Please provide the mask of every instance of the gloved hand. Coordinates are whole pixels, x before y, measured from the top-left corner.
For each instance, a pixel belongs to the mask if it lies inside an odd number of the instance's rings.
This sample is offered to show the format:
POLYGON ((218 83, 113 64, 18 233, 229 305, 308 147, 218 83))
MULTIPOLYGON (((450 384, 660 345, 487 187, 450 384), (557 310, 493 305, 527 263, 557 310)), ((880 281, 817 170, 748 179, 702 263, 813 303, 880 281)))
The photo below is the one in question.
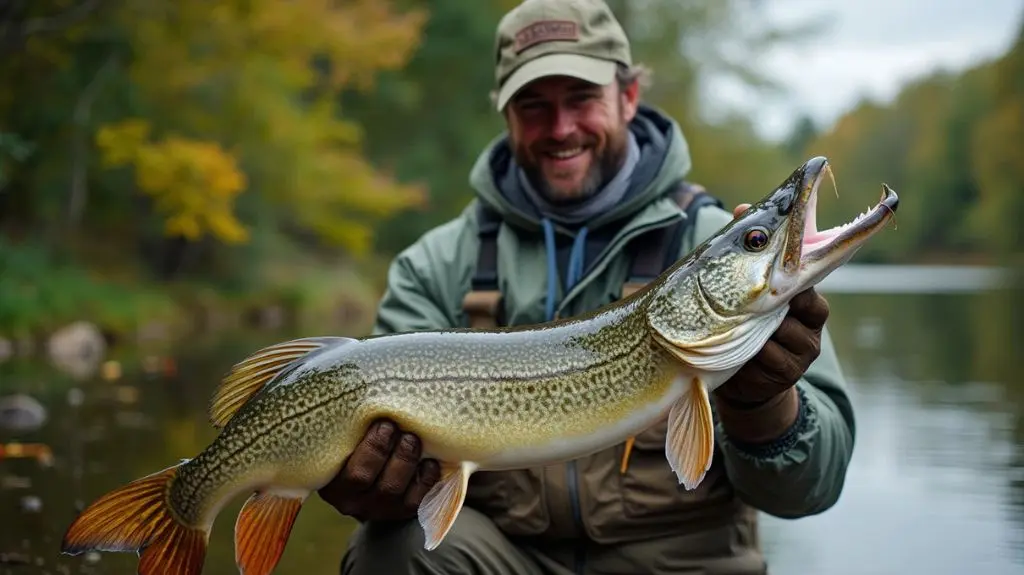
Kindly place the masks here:
POLYGON ((769 400, 795 385, 819 354, 821 331, 829 315, 829 307, 826 300, 811 288, 800 293, 791 300, 789 312, 781 324, 759 352, 730 379, 716 390, 716 395, 740 406, 752 406, 769 400))
MULTIPOLYGON (((727 434, 736 439, 755 445, 770 442, 790 429, 798 414, 799 400, 794 386, 820 354, 821 332, 829 316, 828 302, 813 289, 809 288, 792 299, 786 317, 761 350, 732 377, 714 392, 719 418, 727 434)), ((734 210, 734 217, 738 217, 751 204, 740 204, 734 210)))

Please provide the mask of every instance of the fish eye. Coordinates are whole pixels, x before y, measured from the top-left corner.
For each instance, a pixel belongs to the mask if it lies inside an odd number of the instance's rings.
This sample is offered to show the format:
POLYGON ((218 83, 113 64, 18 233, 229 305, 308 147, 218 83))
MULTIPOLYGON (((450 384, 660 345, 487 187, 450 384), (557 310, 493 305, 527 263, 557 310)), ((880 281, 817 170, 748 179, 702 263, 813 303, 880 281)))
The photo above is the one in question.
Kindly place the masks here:
POLYGON ((744 246, 748 251, 758 252, 766 248, 769 242, 769 235, 766 229, 760 228, 754 228, 748 231, 747 231, 744 237, 744 246))

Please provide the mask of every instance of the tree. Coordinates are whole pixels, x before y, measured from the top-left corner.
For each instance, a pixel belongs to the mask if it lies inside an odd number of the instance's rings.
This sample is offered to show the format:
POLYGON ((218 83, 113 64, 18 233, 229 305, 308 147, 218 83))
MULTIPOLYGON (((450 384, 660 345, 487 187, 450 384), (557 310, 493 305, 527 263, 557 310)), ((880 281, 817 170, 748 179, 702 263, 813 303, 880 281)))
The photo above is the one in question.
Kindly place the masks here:
POLYGON ((992 79, 993 103, 989 112, 976 126, 970 140, 970 157, 973 167, 973 176, 977 180, 980 199, 971 216, 971 225, 980 242, 997 254, 1015 256, 1018 265, 1024 266, 1024 236, 1020 224, 1024 215, 1024 149, 1020 146, 1024 139, 1024 22, 1023 20, 1016 41, 1010 50, 995 63, 992 79))
POLYGON ((368 156, 377 164, 389 167, 399 181, 423 181, 429 198, 429 210, 406 210, 383 225, 376 247, 391 254, 405 247, 430 227, 457 214, 473 196, 468 181, 468 172, 483 146, 504 127, 488 96, 494 86, 492 53, 495 27, 508 1, 500 0, 466 2, 462 0, 408 0, 402 5, 405 10, 430 10, 423 33, 424 39, 405 66, 382 74, 374 91, 345 90, 341 105, 366 127, 368 156))
POLYGON ((818 136, 820 132, 812 117, 804 113, 798 118, 782 146, 791 160, 799 162, 805 159, 805 156, 809 155, 809 146, 818 136))
MULTIPOLYGON (((247 252, 243 267, 253 266, 269 248, 265 238, 291 238, 358 256, 370 252, 375 224, 397 211, 422 204, 424 196, 418 185, 398 182, 364 158, 362 127, 340 106, 336 95, 343 90, 370 90, 379 72, 401 68, 417 45, 427 14, 421 10, 396 11, 390 3, 373 0, 296 0, 289 2, 250 0, 156 2, 129 0, 92 6, 50 33, 28 35, 0 65, 0 112, 9 133, 32 146, 36 153, 5 175, 7 203, 17 207, 2 224, 6 229, 49 227, 50 237, 67 251, 81 238, 114 245, 145 245, 163 235, 168 247, 206 246, 230 264, 247 252), (227 258, 223 245, 246 245, 227 258)), ((70 5, 54 2, 47 6, 19 3, 17 34, 70 5)), ((230 271, 231 265, 212 265, 208 270, 230 271)))

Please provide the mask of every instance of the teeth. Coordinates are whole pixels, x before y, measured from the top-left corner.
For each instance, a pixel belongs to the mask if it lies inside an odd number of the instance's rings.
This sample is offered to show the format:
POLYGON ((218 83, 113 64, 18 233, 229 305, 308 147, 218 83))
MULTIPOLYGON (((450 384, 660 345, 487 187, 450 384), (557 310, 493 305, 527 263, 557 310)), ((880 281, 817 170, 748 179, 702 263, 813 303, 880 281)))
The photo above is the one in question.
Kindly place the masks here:
POLYGON ((862 219, 868 216, 873 209, 869 206, 866 211, 859 214, 855 219, 851 221, 837 226, 825 231, 824 233, 831 233, 840 232, 845 230, 858 223, 862 219))
MULTIPOLYGON (((857 215, 852 221, 824 230, 816 230, 815 213, 813 209, 809 209, 805 221, 805 247, 813 249, 819 245, 832 241, 836 236, 844 232, 854 226, 874 212, 876 208, 869 205, 864 212, 857 215)), ((808 206, 812 207, 816 196, 812 196, 808 206)))
POLYGON ((576 147, 571 149, 556 151, 552 151, 548 153, 549 155, 559 159, 565 159, 573 157, 581 153, 583 149, 580 147, 576 147))

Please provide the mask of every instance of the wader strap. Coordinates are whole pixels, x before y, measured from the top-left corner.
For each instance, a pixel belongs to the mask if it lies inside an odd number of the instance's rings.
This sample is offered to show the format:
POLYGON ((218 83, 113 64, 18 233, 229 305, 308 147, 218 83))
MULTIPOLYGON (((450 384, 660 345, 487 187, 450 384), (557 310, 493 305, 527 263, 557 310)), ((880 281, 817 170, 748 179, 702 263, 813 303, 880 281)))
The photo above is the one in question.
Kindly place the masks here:
MULTIPOLYGON (((683 182, 672 196, 687 216, 668 227, 657 229, 642 235, 632 241, 629 248, 633 255, 630 274, 622 289, 622 297, 628 296, 651 281, 676 261, 683 234, 689 229, 692 234, 694 220, 699 209, 708 205, 723 206, 720 201, 706 193, 702 186, 683 182)), ((497 266, 497 237, 501 222, 500 218, 482 203, 478 203, 477 209, 479 248, 477 263, 471 282, 471 289, 463 299, 463 309, 469 320, 469 326, 476 328, 490 328, 504 326, 505 319, 502 295, 498 287, 497 266)))
POLYGON ((718 199, 706 193, 705 189, 698 184, 683 182, 672 197, 686 214, 685 218, 676 221, 673 225, 655 230, 637 238, 630 244, 633 257, 629 277, 622 289, 622 297, 627 297, 644 286, 673 264, 679 256, 678 252, 683 233, 689 230, 692 242, 695 227, 693 225, 698 210, 709 205, 723 206, 718 199))
POLYGON ((502 295, 499 291, 497 273, 497 237, 501 220, 480 201, 477 208, 479 249, 477 262, 471 282, 471 289, 463 299, 463 309, 469 320, 469 326, 475 328, 491 328, 503 325, 504 319, 502 295))

